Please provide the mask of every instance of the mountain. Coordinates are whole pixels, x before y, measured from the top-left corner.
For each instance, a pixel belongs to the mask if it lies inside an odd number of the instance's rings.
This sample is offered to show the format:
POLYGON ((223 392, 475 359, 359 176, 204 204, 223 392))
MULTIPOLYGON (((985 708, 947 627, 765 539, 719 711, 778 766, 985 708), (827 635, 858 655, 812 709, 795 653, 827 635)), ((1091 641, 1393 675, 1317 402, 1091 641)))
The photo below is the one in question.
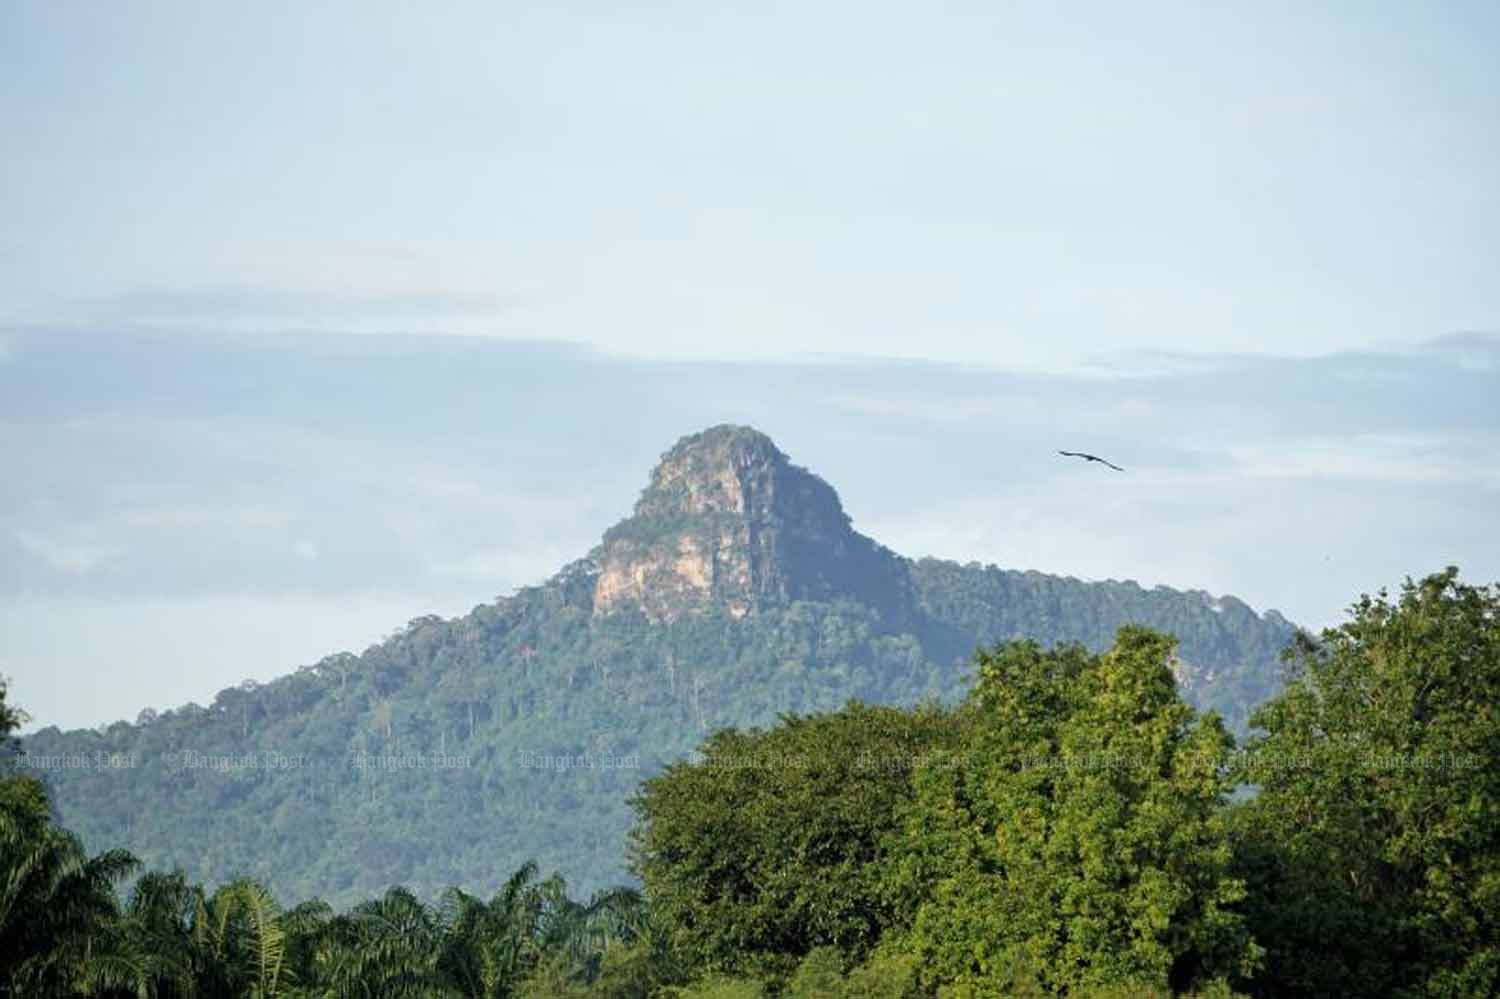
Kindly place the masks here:
POLYGON ((1217 708, 1235 728, 1275 688, 1278 656, 1295 629, 1275 611, 1258 615, 1237 599, 1119 582, 1095 583, 980 565, 901 557, 854 530, 831 485, 788 460, 769 438, 749 428, 721 426, 684 438, 662 457, 631 516, 606 532, 599 547, 545 581, 450 620, 422 617, 358 656, 342 652, 267 684, 225 689, 208 708, 191 704, 96 730, 43 730, 24 740, 28 763, 50 782, 60 819, 92 847, 126 846, 154 867, 181 866, 195 880, 256 876, 287 899, 321 895, 340 904, 400 883, 430 894, 451 883, 486 893, 527 858, 561 871, 582 891, 625 880, 624 835, 631 819, 628 801, 640 779, 687 755, 712 728, 767 725, 781 713, 832 710, 852 698, 891 705, 960 697, 967 686, 966 662, 977 644, 1022 636, 1105 647, 1123 623, 1140 622, 1180 636, 1179 682, 1196 705, 1217 708))
POLYGON ((630 518, 611 528, 594 558, 598 567, 593 603, 596 615, 634 607, 653 622, 670 621, 683 614, 719 606, 736 618, 801 601, 828 602, 848 598, 875 610, 891 628, 906 628, 914 622, 914 605, 905 560, 853 530, 834 489, 820 478, 789 462, 769 438, 749 428, 717 427, 682 440, 664 455, 630 518))

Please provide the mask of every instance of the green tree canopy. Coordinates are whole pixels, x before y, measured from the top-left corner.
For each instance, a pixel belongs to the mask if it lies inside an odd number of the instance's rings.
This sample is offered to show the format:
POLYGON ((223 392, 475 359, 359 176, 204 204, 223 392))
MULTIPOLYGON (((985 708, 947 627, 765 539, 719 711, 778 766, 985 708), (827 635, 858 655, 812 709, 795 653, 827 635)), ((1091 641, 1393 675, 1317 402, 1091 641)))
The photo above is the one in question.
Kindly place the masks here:
POLYGON ((813 717, 788 716, 771 731, 720 731, 705 741, 702 761, 676 764, 646 783, 634 803, 639 817, 632 841, 634 861, 652 905, 675 930, 675 942, 691 967, 727 971, 764 968, 785 972, 813 947, 830 946, 851 957, 866 954, 909 905, 882 882, 880 862, 899 821, 900 807, 911 795, 912 774, 923 765, 950 762, 961 735, 960 715, 934 706, 909 711, 851 703, 839 712, 813 717))
POLYGON ((27 717, 6 699, 8 684, 0 677, 0 752, 5 755, 0 773, 0 956, 0 997, 73 996, 116 985, 136 985, 142 974, 113 925, 118 912, 114 885, 134 872, 139 864, 131 854, 117 848, 90 858, 78 837, 51 822, 49 798, 41 781, 13 767, 11 734, 27 717))
POLYGON ((1280 996, 1489 996, 1500 993, 1500 670, 1500 591, 1462 584, 1453 569, 1405 585, 1394 603, 1385 593, 1359 600, 1348 623, 1301 643, 1294 656, 1293 682, 1253 719, 1265 734, 1250 745, 1244 776, 1260 785, 1260 795, 1241 809, 1236 825, 1254 895, 1258 930, 1270 952, 1262 994, 1280 996))
POLYGON ((1230 849, 1221 808, 1230 786, 1224 772, 1233 743, 1215 715, 1198 716, 1179 697, 1170 670, 1173 640, 1143 628, 1121 628, 1113 648, 1097 656, 1075 645, 1045 651, 1033 642, 1011 642, 977 653, 978 680, 969 704, 975 715, 968 769, 922 771, 893 874, 895 882, 923 899, 904 946, 917 956, 924 984, 960 995, 1075 994, 1097 986, 1127 984, 1141 991, 1183 989, 1252 972, 1260 955, 1237 908, 1245 889, 1230 874, 1230 849))

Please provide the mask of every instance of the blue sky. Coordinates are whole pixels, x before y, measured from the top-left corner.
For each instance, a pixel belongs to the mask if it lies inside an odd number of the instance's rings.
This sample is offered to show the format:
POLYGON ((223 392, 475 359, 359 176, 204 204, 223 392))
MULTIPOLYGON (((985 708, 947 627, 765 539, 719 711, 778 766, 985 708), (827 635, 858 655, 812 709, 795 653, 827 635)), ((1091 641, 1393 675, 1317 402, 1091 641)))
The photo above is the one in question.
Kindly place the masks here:
POLYGON ((755 423, 839 488, 860 527, 901 551, 1225 591, 1321 624, 1357 593, 1454 560, 1479 578, 1500 577, 1492 536, 1495 368, 1500 246, 1500 8, 1488 3, 1387 4, 766 4, 739 11, 692 5, 21 3, 0 5, 0 431, 16 474, 0 490, 0 664, 39 721, 82 725, 174 703, 367 641, 427 610, 454 612, 549 572, 626 511, 654 458, 678 436, 726 419, 755 423), (1111 495, 1077 491, 1076 471, 1038 463, 1055 444, 1112 452, 1134 475, 1111 495), (921 490, 881 476, 893 453, 913 465, 921 490), (243 635, 233 650, 207 649, 229 628, 243 635))
POLYGON ((1500 11, 1492 3, 1200 4, 769 4, 738 11, 695 4, 212 4, 17 2, 0 9, 0 105, 8 150, 0 162, 0 319, 14 321, 460 332, 577 341, 636 356, 773 358, 804 352, 932 358, 965 363, 1058 367, 1120 348, 1308 354, 1405 343, 1494 323, 1500 200, 1497 190, 1500 11))

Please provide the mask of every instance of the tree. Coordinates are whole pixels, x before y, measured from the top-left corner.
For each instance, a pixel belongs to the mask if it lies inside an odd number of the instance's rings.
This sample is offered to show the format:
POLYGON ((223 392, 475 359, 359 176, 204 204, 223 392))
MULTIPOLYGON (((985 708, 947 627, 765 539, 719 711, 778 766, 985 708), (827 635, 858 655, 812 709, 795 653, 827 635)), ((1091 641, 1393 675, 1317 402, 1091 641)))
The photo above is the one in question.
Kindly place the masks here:
POLYGON ((907 711, 851 703, 840 712, 814 717, 786 716, 778 727, 764 732, 719 731, 705 742, 702 761, 675 764, 646 783, 633 803, 639 819, 632 837, 632 856, 653 906, 674 930, 674 943, 691 969, 786 973, 813 947, 831 946, 857 960, 873 948, 885 928, 901 920, 907 902, 886 890, 879 867, 917 767, 951 763, 944 751, 958 740, 959 725, 952 713, 934 706, 907 711))
POLYGON ((323 925, 315 952, 315 963, 307 975, 308 985, 327 994, 351 997, 387 997, 394 999, 423 999, 463 995, 446 978, 440 966, 443 952, 443 927, 434 913, 409 891, 398 887, 389 889, 383 897, 359 904, 347 913, 335 917, 323 925))
POLYGON ((529 862, 516 870, 488 903, 453 887, 442 896, 441 917, 447 932, 439 963, 446 980, 454 984, 464 996, 491 998, 511 995, 516 983, 530 971, 540 957, 535 936, 542 907, 536 882, 537 866, 529 862))
POLYGON ((976 716, 968 769, 923 772, 894 871, 895 881, 923 899, 904 947, 918 958, 925 984, 975 996, 1011 995, 1033 986, 1045 994, 1077 994, 1094 987, 1126 984, 1143 994, 1250 974, 1260 956, 1236 907, 1245 890, 1229 873, 1230 853, 1221 807, 1231 784, 1224 772, 1233 743, 1215 715, 1199 717, 1179 698, 1170 669, 1173 640, 1142 628, 1122 628, 1111 651, 1094 656, 1078 645, 1044 651, 1032 641, 1011 643, 977 653, 978 681, 969 701, 976 716))
POLYGON ((188 883, 181 871, 169 873, 152 871, 144 873, 136 882, 123 912, 123 927, 130 951, 140 962, 147 993, 158 999, 186 999, 199 993, 199 973, 204 969, 205 957, 195 951, 192 921, 199 908, 202 888, 188 883))
POLYGON ((663 993, 664 999, 764 999, 767 993, 763 983, 752 978, 734 977, 717 974, 712 974, 689 985, 666 989, 663 993))
POLYGON ((21 726, 30 720, 26 712, 7 702, 9 678, 0 675, 0 761, 9 764, 18 744, 15 734, 21 726))
POLYGON ((391 884, 404 884, 426 900, 456 882, 488 898, 526 858, 565 872, 586 893, 620 882, 626 874, 623 843, 633 818, 626 801, 641 777, 697 749, 707 728, 773 726, 780 714, 835 711, 851 699, 907 706, 925 697, 957 702, 969 686, 963 663, 977 644, 1022 634, 1106 646, 1121 620, 1143 621, 1183 633, 1183 656, 1210 676, 1222 701, 1241 697, 1231 677, 1272 675, 1281 628, 1227 601, 1217 613, 1202 596, 925 562, 909 567, 922 615, 896 627, 870 607, 848 600, 769 602, 738 619, 722 607, 655 624, 634 613, 595 615, 583 608, 595 570, 530 588, 451 621, 426 621, 361 654, 327 657, 310 671, 217 697, 213 712, 186 706, 143 726, 115 724, 98 733, 43 729, 26 737, 27 750, 37 756, 119 754, 140 765, 112 771, 56 770, 47 776, 60 820, 89 844, 128 846, 154 868, 182 868, 217 883, 241 872, 252 857, 255 877, 283 901, 321 895, 342 910, 391 884), (431 778, 317 765, 288 773, 172 767, 174 752, 234 757, 272 748, 288 757, 330 761, 440 749, 470 764, 431 772, 431 778), (514 766, 522 752, 576 755, 601 731, 611 732, 616 753, 637 758, 632 769, 569 774, 563 779, 514 766), (406 720, 429 713, 437 729, 411 731, 406 720), (536 650, 525 677, 518 654, 523 644, 536 650))
MULTIPOLYGON (((51 823, 45 786, 27 774, 0 773, 0 953, 6 958, 0 966, 0 997, 70 996, 112 987, 135 988, 141 983, 143 973, 114 928, 117 908, 114 885, 135 871, 139 862, 125 850, 109 850, 90 858, 77 837, 51 823)), ((0 678, 0 741, 9 749, 13 732, 25 719, 25 713, 6 703, 7 684, 0 678)))
POLYGON ((110 987, 132 988, 142 979, 142 970, 114 929, 116 913, 115 884, 131 874, 139 864, 127 851, 111 850, 89 858, 75 836, 48 823, 36 823, 5 808, 0 811, 0 950, 7 958, 0 975, 0 996, 72 996, 110 987))
POLYGON ((1500 756, 1500 591, 1463 584, 1451 568, 1417 582, 1407 581, 1395 603, 1383 592, 1354 604, 1349 622, 1300 642, 1292 658, 1292 683, 1253 718, 1266 734, 1250 744, 1243 776, 1261 789, 1235 816, 1241 862, 1252 887, 1257 932, 1268 948, 1267 973, 1259 988, 1267 996, 1488 996, 1500 992, 1500 773, 1493 764, 1500 756))
POLYGON ((206 895, 201 886, 195 886, 195 902, 189 932, 199 993, 203 994, 245 996, 249 999, 273 999, 286 991, 291 979, 285 958, 286 936, 278 905, 263 886, 246 878, 219 887, 212 895, 206 895))

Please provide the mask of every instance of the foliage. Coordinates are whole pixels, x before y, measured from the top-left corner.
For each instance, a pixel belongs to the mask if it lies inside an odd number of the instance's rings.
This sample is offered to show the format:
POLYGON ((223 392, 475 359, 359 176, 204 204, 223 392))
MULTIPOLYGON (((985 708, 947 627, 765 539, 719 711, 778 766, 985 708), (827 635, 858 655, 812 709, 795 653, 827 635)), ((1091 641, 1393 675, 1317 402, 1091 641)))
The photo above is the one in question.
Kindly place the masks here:
POLYGON ((1270 954, 1257 993, 1269 996, 1488 996, 1500 990, 1500 779, 1493 762, 1500 757, 1500 591, 1460 583, 1455 568, 1405 585, 1394 603, 1384 593, 1358 601, 1347 623, 1297 647, 1295 681, 1255 716, 1266 735, 1250 744, 1245 776, 1260 785, 1259 797, 1241 807, 1235 821, 1245 875, 1252 887, 1259 933, 1270 954))
POLYGON ((1245 889, 1229 873, 1231 851, 1220 807, 1231 786, 1223 772, 1233 743, 1214 714, 1199 718, 1178 696, 1169 667, 1173 643, 1165 637, 1140 628, 1124 628, 1110 652, 1094 656, 1078 645, 1045 652, 1032 642, 1015 642, 979 653, 971 769, 921 772, 895 871, 897 882, 923 898, 905 944, 919 958, 923 982, 987 996, 1003 996, 1032 982, 1044 994, 1074 994, 1083 989, 1127 981, 1161 990, 1182 989, 1223 976, 1246 976, 1254 971, 1260 954, 1237 907, 1245 889))
POLYGON ((645 783, 634 803, 640 819, 631 841, 637 870, 658 913, 677 929, 675 943, 690 967, 724 970, 787 970, 787 965, 813 948, 828 946, 856 961, 871 951, 884 931, 903 917, 906 902, 888 892, 880 877, 880 863, 917 768, 953 766, 962 729, 959 715, 934 705, 907 711, 851 703, 838 712, 814 717, 785 716, 780 725, 766 732, 718 731, 705 742, 701 761, 675 764, 645 783))
POLYGON ((846 973, 844 960, 836 949, 824 947, 809 952, 788 981, 782 993, 783 999, 913 999, 920 994, 913 956, 875 955, 871 959, 846 973))
MULTIPOLYGON (((0 777, 0 997, 344 999, 357 996, 423 999, 1025 999, 1230 999, 1335 995, 1478 999, 1500 985, 1500 784, 1489 764, 1500 750, 1500 592, 1461 584, 1453 570, 1358 603, 1346 625, 1298 643, 1290 686, 1255 716, 1263 732, 1240 756, 1218 716, 1189 708, 1173 680, 1173 640, 1149 629, 1124 627, 1108 651, 1014 640, 978 651, 975 686, 962 704, 901 709, 853 703, 820 715, 788 714, 770 729, 716 731, 694 761, 671 763, 639 789, 633 850, 646 890, 613 889, 578 900, 529 861, 501 880, 489 899, 450 887, 434 904, 399 886, 338 912, 317 898, 283 910, 263 882, 244 876, 210 889, 180 871, 141 874, 121 906, 115 886, 138 865, 124 850, 87 856, 78 838, 53 823, 45 787, 14 757, 0 777), (1255 781, 1259 793, 1230 805, 1227 794, 1238 779, 1255 781)), ((721 644, 732 622, 702 618, 677 633, 721 644)), ((244 727, 255 702, 228 697, 221 720, 244 727)), ((382 722, 395 734, 427 722, 394 709, 382 722)), ((0 682, 0 741, 19 723, 0 682)))
POLYGON ((283 913, 260 884, 241 880, 209 894, 177 873, 149 872, 139 880, 122 914, 97 913, 90 930, 96 939, 117 942, 122 967, 132 972, 111 983, 96 975, 75 978, 73 994, 141 994, 159 997, 230 996, 297 999, 368 996, 404 999, 495 999, 533 995, 630 997, 604 972, 610 955, 629 950, 637 941, 633 928, 641 918, 642 900, 632 891, 609 893, 584 904, 570 899, 558 877, 537 881, 534 866, 526 865, 487 903, 452 888, 439 906, 427 906, 404 888, 393 888, 338 915, 316 899, 283 913))
POLYGON ((24 711, 6 702, 9 682, 6 677, 0 675, 0 762, 9 767, 13 762, 13 757, 20 744, 14 734, 20 727, 30 720, 24 711))
POLYGON ((926 561, 910 565, 922 612, 899 631, 868 606, 845 600, 768 606, 739 620, 721 609, 655 624, 636 614, 592 615, 592 571, 586 563, 457 619, 421 618, 360 655, 339 654, 271 683, 222 691, 209 707, 190 705, 98 731, 38 731, 23 743, 32 757, 120 760, 123 766, 47 770, 60 820, 91 844, 119 844, 158 869, 181 868, 192 879, 218 884, 243 874, 287 898, 321 897, 345 906, 401 883, 429 901, 451 883, 492 893, 504 872, 532 859, 588 892, 628 878, 622 845, 633 818, 627 802, 639 781, 687 757, 712 729, 772 725, 780 715, 834 711, 852 698, 881 706, 960 701, 969 685, 967 658, 976 644, 1028 633, 1044 644, 1071 639, 1102 649, 1118 625, 1134 620, 1180 632, 1184 658, 1201 668, 1187 694, 1219 704, 1261 694, 1291 628, 1228 601, 1220 614, 1200 596, 926 561), (456 765, 392 770, 379 763, 416 757, 456 765), (593 766, 543 770, 536 762, 586 756, 593 766), (1249 686, 1224 688, 1238 676, 1249 686))
MULTIPOLYGON (((0 772, 0 956, 0 997, 62 996, 137 980, 139 973, 116 932, 99 932, 99 927, 112 927, 117 912, 114 885, 137 869, 137 860, 124 850, 110 850, 90 858, 77 837, 51 822, 45 788, 30 775, 0 772)), ((7 684, 0 679, 0 740, 7 740, 26 716, 6 702, 7 684)))
MULTIPOLYGON (((87 857, 77 837, 51 823, 44 786, 26 774, 0 776, 0 997, 150 996, 156 999, 231 996, 249 999, 356 997, 499 999, 516 995, 523 981, 544 968, 581 989, 602 978, 608 956, 643 942, 644 908, 639 894, 628 888, 597 894, 585 904, 570 899, 559 876, 537 881, 535 864, 523 865, 488 903, 451 888, 439 906, 428 906, 403 887, 337 915, 322 901, 308 901, 284 913, 264 885, 243 877, 209 892, 180 873, 146 872, 136 881, 123 908, 117 902, 115 885, 138 868, 137 860, 121 849, 87 857)), ((0 681, 0 740, 11 734, 22 715, 6 705, 6 685, 0 681)), ((630 992, 607 993, 628 999, 630 992)))
POLYGON ((662 994, 663 999, 765 999, 768 991, 764 983, 754 978, 712 974, 689 985, 666 989, 662 994))
POLYGON ((1219 712, 1232 732, 1245 732, 1251 711, 1278 689, 1280 677, 1276 663, 1297 632, 1276 610, 1260 615, 1231 595, 1216 599, 1203 592, 1182 592, 1159 586, 1148 590, 1131 581, 1088 583, 1070 578, 927 558, 912 562, 912 581, 927 619, 948 629, 932 628, 926 646, 949 656, 968 656, 974 648, 1017 639, 1031 639, 1046 647, 1063 643, 1080 643, 1097 652, 1108 647, 1119 628, 1128 623, 1142 625, 1177 637, 1179 657, 1174 666, 1187 698, 1198 710, 1219 712))

